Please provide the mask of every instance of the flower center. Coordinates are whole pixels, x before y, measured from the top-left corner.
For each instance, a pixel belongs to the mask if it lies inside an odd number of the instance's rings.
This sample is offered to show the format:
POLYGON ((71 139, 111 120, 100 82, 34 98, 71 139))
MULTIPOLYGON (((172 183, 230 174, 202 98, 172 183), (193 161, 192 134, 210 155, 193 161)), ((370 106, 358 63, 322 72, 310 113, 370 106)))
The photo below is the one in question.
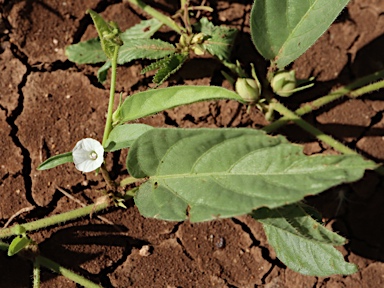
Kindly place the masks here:
POLYGON ((90 159, 92 160, 96 160, 98 156, 96 152, 94 151, 92 151, 89 155, 90 159))

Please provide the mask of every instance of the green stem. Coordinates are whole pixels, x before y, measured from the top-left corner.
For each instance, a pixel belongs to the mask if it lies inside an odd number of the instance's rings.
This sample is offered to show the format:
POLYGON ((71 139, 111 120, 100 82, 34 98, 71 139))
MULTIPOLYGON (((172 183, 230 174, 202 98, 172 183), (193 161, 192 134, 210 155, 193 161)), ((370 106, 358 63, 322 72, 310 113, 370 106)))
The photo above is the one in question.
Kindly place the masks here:
POLYGON ((188 34, 191 34, 192 32, 191 22, 190 22, 188 6, 189 4, 187 0, 182 0, 180 1, 182 12, 183 10, 183 17, 185 26, 188 34))
POLYGON ((63 267, 57 263, 45 257, 41 256, 37 256, 36 259, 40 264, 49 269, 57 273, 62 275, 67 278, 84 287, 91 288, 99 288, 102 287, 89 280, 75 273, 70 270, 63 267))
POLYGON ((102 203, 98 203, 86 206, 85 207, 70 211, 31 222, 20 225, 13 226, 9 228, 1 229, 0 232, 0 238, 4 238, 19 234, 21 230, 22 231, 31 231, 36 230, 68 221, 82 217, 95 213, 104 209, 108 207, 109 205, 108 201, 103 201, 102 203), (20 230, 20 226, 22 227, 20 230))
POLYGON ((36 258, 35 261, 33 263, 33 288, 40 288, 40 271, 41 271, 40 267, 40 263, 36 258))
POLYGON ((166 16, 160 12, 159 12, 150 6, 144 3, 140 0, 126 0, 133 4, 141 8, 141 9, 160 21, 179 34, 185 33, 185 29, 184 28, 179 26, 176 22, 171 19, 170 17, 166 16))
MULTIPOLYGON (((287 108, 280 103, 275 100, 269 105, 275 110, 281 114, 288 121, 292 121, 304 130, 315 136, 318 139, 329 145, 339 152, 346 154, 355 155, 360 155, 356 152, 343 144, 332 137, 324 133, 320 130, 315 127, 304 120, 298 115, 287 108)), ((377 166, 374 170, 379 174, 384 176, 384 166, 377 166)), ((369 161, 374 162, 370 160, 369 161)))
POLYGON ((382 81, 379 81, 355 90, 351 92, 349 96, 355 98, 363 95, 369 93, 376 91, 382 88, 384 88, 384 80, 380 80, 382 81))
POLYGON ((351 91, 363 86, 368 84, 380 79, 384 78, 384 69, 379 71, 378 71, 368 75, 360 78, 349 84, 344 87, 347 90, 351 91))
POLYGON ((275 100, 270 104, 272 108, 291 121, 292 121, 306 131, 313 135, 318 139, 329 145, 338 151, 345 154, 359 154, 346 146, 332 137, 323 133, 322 131, 316 128, 304 120, 298 115, 293 112, 280 103, 275 100))
MULTIPOLYGON (((356 98, 366 93, 372 92, 379 89, 384 88, 384 80, 372 84, 365 85, 370 82, 371 82, 384 77, 384 70, 382 70, 361 78, 348 85, 339 88, 329 94, 319 98, 298 108, 294 113, 299 116, 302 116, 315 110, 344 96, 349 93, 349 97, 356 98), (361 87, 363 85, 367 86, 361 87)), ((283 117, 264 127, 263 130, 269 133, 275 131, 290 121, 289 117, 283 117)))
MULTIPOLYGON (((63 267, 57 263, 45 257, 41 256, 34 256, 36 257, 31 256, 27 257, 27 253, 22 254, 22 253, 17 254, 30 260, 34 261, 39 264, 39 267, 41 265, 57 273, 62 275, 67 278, 84 287, 91 288, 99 288, 102 287, 85 278, 63 267)), ((8 250, 9 246, 8 244, 1 241, 0 242, 0 249, 4 251, 8 250)))
POLYGON ((115 46, 114 55, 113 54, 112 65, 112 70, 111 81, 110 94, 108 108, 106 123, 102 142, 103 148, 105 144, 112 129, 112 124, 113 108, 114 104, 115 88, 116 84, 117 64, 117 60, 118 56, 119 46, 115 46))
POLYGON ((102 166, 100 168, 102 175, 108 186, 111 190, 115 190, 117 186, 116 184, 111 178, 108 171, 105 166, 105 164, 102 164, 102 166))

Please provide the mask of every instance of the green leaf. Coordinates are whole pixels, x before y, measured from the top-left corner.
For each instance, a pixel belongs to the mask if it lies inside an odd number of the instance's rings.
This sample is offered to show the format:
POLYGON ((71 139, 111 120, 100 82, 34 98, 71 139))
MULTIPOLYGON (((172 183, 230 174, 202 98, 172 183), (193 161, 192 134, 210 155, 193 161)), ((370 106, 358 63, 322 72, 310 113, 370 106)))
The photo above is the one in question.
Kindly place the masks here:
POLYGON ((81 64, 91 64, 103 62, 108 59, 102 49, 98 38, 93 38, 93 39, 68 46, 66 48, 65 52, 69 60, 76 63, 81 64))
POLYGON ((181 54, 176 54, 169 56, 169 57, 165 63, 164 61, 164 66, 160 68, 153 78, 153 82, 157 84, 158 85, 160 85, 173 74, 181 68, 184 63, 188 58, 188 53, 185 53, 181 54))
MULTIPOLYGON (((66 54, 69 60, 76 63, 81 64, 93 64, 108 61, 98 70, 98 79, 101 83, 105 81, 106 77, 106 73, 110 67, 110 63, 101 46, 99 38, 95 38, 85 41, 75 44, 66 47, 66 54)), ((122 41, 125 42, 131 41, 133 39, 146 38, 150 38, 163 24, 157 19, 154 18, 149 20, 143 20, 138 24, 128 29, 119 35, 122 41)))
POLYGON ((160 68, 165 66, 169 59, 170 58, 167 57, 160 59, 154 62, 142 69, 141 74, 144 74, 150 71, 152 71, 160 68))
POLYGON ((112 60, 114 53, 115 49, 122 45, 123 43, 119 36, 119 30, 116 24, 112 22, 109 24, 97 13, 89 9, 87 11, 91 16, 95 26, 98 32, 102 49, 107 57, 112 60))
POLYGON ((188 58, 188 53, 184 53, 182 54, 175 54, 158 60, 152 63, 148 66, 143 69, 142 68, 141 74, 144 74, 150 71, 157 69, 159 69, 157 73, 155 75, 152 82, 157 84, 157 86, 160 85, 173 74, 182 67, 182 66, 188 58))
POLYGON ((47 170, 66 163, 73 162, 72 152, 68 152, 66 153, 65 153, 53 156, 49 158, 39 165, 37 169, 40 170, 47 170))
POLYGON ((275 249, 278 258, 291 269, 301 274, 325 277, 335 274, 342 274, 346 275, 354 273, 357 271, 356 265, 345 262, 343 255, 332 246, 344 245, 347 241, 337 234, 327 229, 306 213, 305 209, 299 205, 295 204, 271 210, 266 208, 254 211, 251 216, 262 223, 270 245, 275 249))
POLYGON ((225 99, 234 100, 241 102, 243 102, 242 98, 236 93, 221 87, 209 86, 175 86, 172 87, 149 90, 137 93, 125 99, 120 109, 119 115, 116 120, 121 123, 152 115, 161 111, 179 106, 193 103, 201 101, 225 99))
POLYGON ((133 60, 140 59, 159 59, 175 53, 176 49, 173 45, 167 42, 156 39, 130 39, 125 42, 120 48, 118 58, 118 64, 122 64, 127 63, 133 60))
POLYGON ((106 80, 108 72, 108 70, 111 66, 111 61, 107 60, 109 61, 104 62, 106 63, 101 67, 100 67, 97 73, 97 77, 99 82, 102 83, 106 80))
POLYGON ((211 54, 217 57, 221 60, 229 61, 232 48, 235 39, 238 32, 238 30, 236 29, 220 26, 215 26, 205 17, 204 16, 196 26, 196 29, 204 34, 208 39, 203 42, 203 47, 211 54))
POLYGON ((148 38, 149 38, 154 35, 154 33, 158 31, 163 24, 163 23, 156 19, 157 18, 153 18, 149 20, 143 20, 138 24, 131 27, 122 33, 121 32, 120 37, 124 43, 129 41, 133 39, 148 38))
POLYGON ((364 160, 358 155, 310 156, 302 155, 302 147, 288 143, 286 139, 280 136, 276 137, 269 136, 259 130, 247 129, 153 129, 145 133, 134 142, 128 154, 127 165, 130 175, 136 178, 150 177, 148 181, 140 187, 135 197, 135 202, 143 216, 178 221, 185 220, 188 213, 191 222, 195 222, 242 215, 261 207, 273 208, 296 202, 308 195, 314 195, 340 183, 354 181, 362 177, 365 169, 374 167, 372 163, 364 160))
POLYGON ((19 235, 14 238, 9 246, 8 251, 8 256, 12 256, 18 253, 32 242, 26 235, 19 235))
POLYGON ((251 33, 252 39, 257 49, 261 55, 267 59, 272 60, 276 63, 278 68, 283 68, 296 59, 308 49, 328 28, 347 4, 350 0, 339 0, 335 1, 323 0, 309 0, 305 1, 299 0, 255 0, 251 12, 251 33))
POLYGON ((344 245, 346 242, 345 238, 327 229, 307 212, 308 205, 306 208, 302 203, 297 203, 273 209, 263 208, 256 210, 252 212, 252 217, 266 225, 271 225, 280 229, 287 233, 302 237, 308 240, 321 243, 329 244, 337 246, 344 245))
POLYGON ((122 124, 124 125, 119 125, 113 128, 109 135, 107 140, 105 144, 105 151, 110 152, 130 147, 135 140, 144 133, 153 128, 153 127, 148 125, 142 124, 122 124))

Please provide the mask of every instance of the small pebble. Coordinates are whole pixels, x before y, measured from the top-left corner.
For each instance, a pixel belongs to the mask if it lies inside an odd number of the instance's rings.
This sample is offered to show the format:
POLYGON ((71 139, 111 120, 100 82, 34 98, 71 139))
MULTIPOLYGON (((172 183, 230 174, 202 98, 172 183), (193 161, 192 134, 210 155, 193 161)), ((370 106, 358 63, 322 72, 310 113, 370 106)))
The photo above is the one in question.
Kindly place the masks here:
POLYGON ((226 244, 225 242, 225 238, 221 237, 218 237, 220 238, 216 241, 215 246, 219 249, 224 249, 226 244))
POLYGON ((140 256, 145 257, 149 256, 151 254, 150 251, 150 247, 149 245, 145 245, 140 249, 139 254, 140 256))

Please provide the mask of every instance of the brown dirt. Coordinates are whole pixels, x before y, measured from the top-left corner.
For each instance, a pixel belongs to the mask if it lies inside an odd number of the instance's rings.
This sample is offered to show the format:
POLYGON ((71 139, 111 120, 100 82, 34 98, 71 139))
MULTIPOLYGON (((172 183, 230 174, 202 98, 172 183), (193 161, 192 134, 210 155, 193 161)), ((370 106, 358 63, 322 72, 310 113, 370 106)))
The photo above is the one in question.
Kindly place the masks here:
MULTIPOLYGON (((113 222, 122 232, 96 218, 80 220, 30 234, 38 244, 42 254, 106 287, 375 287, 384 287, 384 271, 383 230, 384 180, 371 171, 359 182, 334 188, 308 201, 322 212, 329 227, 350 239, 349 245, 340 248, 346 259, 358 265, 361 270, 353 275, 323 278, 303 276, 288 269, 278 260, 269 245, 259 223, 247 216, 198 224, 165 222, 141 217, 131 202, 127 210, 111 208, 102 215, 113 222)), ((22 223, 74 209, 79 206, 57 191, 59 186, 85 203, 90 203, 99 197, 104 184, 98 177, 90 173, 83 175, 70 164, 47 171, 40 172, 35 169, 47 157, 70 150, 79 139, 86 137, 101 139, 108 97, 108 82, 103 86, 96 81, 97 65, 76 65, 67 61, 64 52, 65 46, 96 35, 84 10, 91 8, 114 20, 124 29, 137 23, 147 15, 127 4, 93 0, 37 1, 0 0, 0 142, 1 146, 0 161, 0 225, 4 225, 11 216, 22 208, 36 206, 33 210, 16 218, 12 223, 22 223)), ((384 1, 378 0, 352 0, 334 24, 293 66, 301 79, 316 75, 318 83, 314 88, 290 98, 286 105, 296 108, 303 101, 316 98, 336 87, 383 68, 384 1)), ((384 158, 384 129, 382 91, 353 100, 343 99, 316 112, 305 118, 371 159, 381 162, 384 158)), ((177 108, 139 121, 155 126, 198 127, 260 127, 268 123, 254 108, 248 115, 245 107, 235 102, 219 101, 177 108)), ((248 17, 252 1, 211 1, 210 5, 216 10, 212 15, 213 22, 239 28, 241 32, 232 56, 244 63, 255 62, 260 75, 265 72, 266 63, 255 51, 250 41, 248 17)), ((220 63, 203 57, 192 60, 165 84, 214 85, 230 86, 220 75, 220 63)), ((15 256, 10 258, 0 253, 0 287, 30 287, 31 265, 15 256)), ((127 94, 147 89, 151 78, 140 76, 141 63, 136 62, 119 68, 117 89, 127 94)), ((324 144, 320 143, 297 128, 288 125, 280 131, 293 141, 304 144, 306 153, 334 153, 324 144)), ((65 278, 44 270, 42 287, 78 287, 65 278)), ((113 178, 125 173, 124 151, 112 157, 113 178)), ((147 1, 155 7, 171 13, 175 11, 177 1, 147 1)), ((175 37, 168 31, 163 31, 158 37, 175 37)))

